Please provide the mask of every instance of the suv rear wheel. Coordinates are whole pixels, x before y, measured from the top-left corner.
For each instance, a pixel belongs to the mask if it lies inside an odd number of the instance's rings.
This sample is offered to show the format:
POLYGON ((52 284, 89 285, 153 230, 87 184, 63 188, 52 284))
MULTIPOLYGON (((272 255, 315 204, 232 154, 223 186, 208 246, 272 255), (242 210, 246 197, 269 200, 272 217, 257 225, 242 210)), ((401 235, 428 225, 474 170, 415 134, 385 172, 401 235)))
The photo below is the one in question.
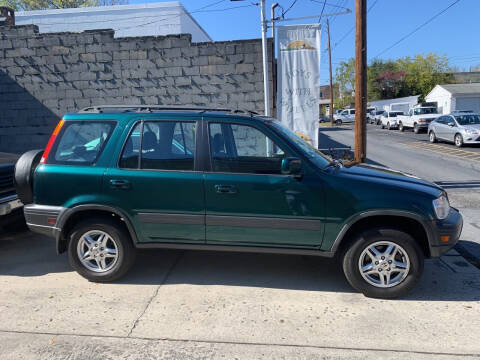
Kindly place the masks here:
POLYGON ((423 272, 424 261, 422 250, 412 237, 406 232, 392 228, 377 228, 364 231, 356 237, 351 246, 345 253, 343 257, 343 268, 346 278, 352 287, 369 297, 389 299, 402 296, 409 292, 419 281, 423 272))
POLYGON ((123 276, 129 269, 133 265, 135 257, 135 249, 132 244, 129 234, 119 227, 116 223, 104 218, 93 218, 79 223, 74 228, 70 234, 70 239, 68 249, 69 260, 72 267, 81 275, 90 281, 99 282, 107 282, 116 280, 123 276))

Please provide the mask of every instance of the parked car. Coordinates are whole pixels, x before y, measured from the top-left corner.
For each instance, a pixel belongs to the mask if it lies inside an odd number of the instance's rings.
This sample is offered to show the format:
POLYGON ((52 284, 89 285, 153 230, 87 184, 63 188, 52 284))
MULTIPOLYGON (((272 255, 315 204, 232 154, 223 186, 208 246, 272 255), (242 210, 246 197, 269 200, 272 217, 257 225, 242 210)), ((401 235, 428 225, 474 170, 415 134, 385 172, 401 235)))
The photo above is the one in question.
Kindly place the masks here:
POLYGON ((319 123, 325 123, 330 122, 330 118, 327 116, 321 116, 319 119, 319 123))
POLYGON ((462 113, 458 112, 447 115, 444 115, 431 122, 428 129, 429 139, 432 143, 442 140, 444 141, 453 142, 457 147, 461 147, 465 144, 480 144, 480 114, 472 113, 462 113))
POLYGON ((427 131, 429 123, 439 116, 437 108, 432 106, 418 106, 409 110, 408 115, 398 116, 399 130, 403 132, 407 128, 412 128, 416 134, 424 130, 427 131))
POLYGON ((34 193, 23 197, 25 215, 30 230, 56 238, 57 253, 67 252, 70 263, 77 272, 91 281, 106 282, 120 279, 134 263, 136 248, 172 248, 190 250, 214 250, 313 255, 337 258, 341 261, 346 278, 353 287, 368 296, 391 299, 406 294, 421 278, 425 258, 441 256, 457 243, 462 227, 462 217, 456 209, 450 207, 446 192, 437 185, 400 172, 362 164, 348 167, 325 156, 273 119, 221 109, 195 109, 154 106, 98 106, 63 116, 52 135, 39 162, 27 152, 18 160, 15 177, 21 178, 35 169, 29 183, 34 193))
POLYGON ((374 119, 374 123, 377 125, 381 125, 381 116, 386 112, 383 110, 379 110, 375 112, 374 119))
POLYGON ((23 213, 22 209, 23 205, 16 194, 14 183, 14 165, 19 156, 12 154, 1 153, 0 156, 0 233, 2 228, 5 228, 10 225, 14 224, 23 219, 23 213))
POLYGON ((344 123, 351 123, 355 121, 355 109, 345 109, 339 114, 334 116, 335 122, 335 124, 340 125, 342 125, 344 123))
POLYGON ((398 129, 399 127, 399 123, 397 117, 405 114, 401 111, 385 111, 380 117, 381 129, 387 128, 389 130, 394 129, 398 129))

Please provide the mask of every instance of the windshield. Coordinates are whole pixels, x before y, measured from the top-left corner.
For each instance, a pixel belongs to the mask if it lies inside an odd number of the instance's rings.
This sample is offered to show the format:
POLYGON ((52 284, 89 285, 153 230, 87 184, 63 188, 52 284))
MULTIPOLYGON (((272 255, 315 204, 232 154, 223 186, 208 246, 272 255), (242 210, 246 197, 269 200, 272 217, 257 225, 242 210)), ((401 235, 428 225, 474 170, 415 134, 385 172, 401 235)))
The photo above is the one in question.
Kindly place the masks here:
POLYGON ((469 114, 467 115, 459 115, 455 116, 455 118, 460 125, 469 125, 480 124, 480 115, 476 114, 469 114))
POLYGON ((321 168, 325 167, 331 163, 331 160, 325 155, 287 128, 283 126, 277 122, 273 121, 266 123, 272 126, 296 145, 303 153, 306 156, 316 165, 321 168))
POLYGON ((433 107, 429 107, 431 108, 415 108, 414 111, 414 115, 434 114, 437 114, 437 109, 433 107))

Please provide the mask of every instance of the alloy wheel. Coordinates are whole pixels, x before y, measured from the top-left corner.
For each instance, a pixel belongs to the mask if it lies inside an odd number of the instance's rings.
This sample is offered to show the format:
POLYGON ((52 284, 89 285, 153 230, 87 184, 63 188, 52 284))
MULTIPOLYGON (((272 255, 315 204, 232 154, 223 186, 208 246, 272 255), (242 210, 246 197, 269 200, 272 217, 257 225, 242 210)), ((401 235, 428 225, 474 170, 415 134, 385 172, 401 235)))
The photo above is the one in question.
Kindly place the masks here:
POLYGON ((360 273, 364 280, 376 287, 383 288, 387 288, 395 286, 399 284, 405 279, 409 272, 410 268, 410 261, 407 252, 399 245, 389 241, 380 241, 369 245, 364 249, 360 256, 358 264, 360 273))
POLYGON ((100 230, 91 230, 81 236, 77 246, 77 254, 79 259, 83 266, 92 271, 101 273, 108 271, 114 267, 118 260, 118 246, 114 238, 105 232, 100 230))

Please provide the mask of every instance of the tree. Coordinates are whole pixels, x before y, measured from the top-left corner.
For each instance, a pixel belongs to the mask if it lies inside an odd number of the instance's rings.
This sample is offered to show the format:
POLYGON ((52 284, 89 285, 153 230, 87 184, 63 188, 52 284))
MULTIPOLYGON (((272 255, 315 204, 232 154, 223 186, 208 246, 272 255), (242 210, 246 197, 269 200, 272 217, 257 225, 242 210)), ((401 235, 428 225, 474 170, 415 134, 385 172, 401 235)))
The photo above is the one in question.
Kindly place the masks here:
POLYGON ((420 95, 419 101, 424 101, 425 96, 432 90, 435 85, 440 84, 450 83, 453 81, 452 70, 449 65, 448 57, 432 53, 426 54, 427 55, 421 54, 417 55, 413 58, 409 57, 402 58, 397 60, 400 68, 405 71, 405 86, 408 92, 412 95, 420 95))
MULTIPOLYGON (((453 82, 452 69, 446 56, 440 56, 431 52, 430 54, 420 54, 413 57, 400 58, 396 60, 387 60, 373 59, 367 68, 367 88, 368 100, 388 99, 392 98, 415 95, 420 95, 419 101, 424 101, 425 97, 428 93, 435 85, 449 83, 453 82)), ((355 87, 355 60, 352 58, 347 61, 342 61, 336 70, 336 81, 339 87, 339 98, 335 105, 339 108, 354 102, 353 94, 355 87)))
POLYGON ((351 58, 347 61, 342 61, 337 68, 335 76, 336 86, 338 86, 338 95, 335 100, 335 108, 339 108, 343 107, 348 104, 354 102, 354 97, 353 93, 355 86, 355 59, 351 58))
POLYGON ((75 8, 81 7, 96 6, 104 6, 113 5, 124 4, 128 3, 128 0, 0 0, 0 6, 7 6, 19 11, 37 10, 48 9, 75 8))
POLYGON ((389 60, 385 61, 377 59, 373 59, 367 70, 367 92, 369 100, 373 100, 393 98, 401 96, 404 96, 404 71, 400 70, 396 62, 389 60))

